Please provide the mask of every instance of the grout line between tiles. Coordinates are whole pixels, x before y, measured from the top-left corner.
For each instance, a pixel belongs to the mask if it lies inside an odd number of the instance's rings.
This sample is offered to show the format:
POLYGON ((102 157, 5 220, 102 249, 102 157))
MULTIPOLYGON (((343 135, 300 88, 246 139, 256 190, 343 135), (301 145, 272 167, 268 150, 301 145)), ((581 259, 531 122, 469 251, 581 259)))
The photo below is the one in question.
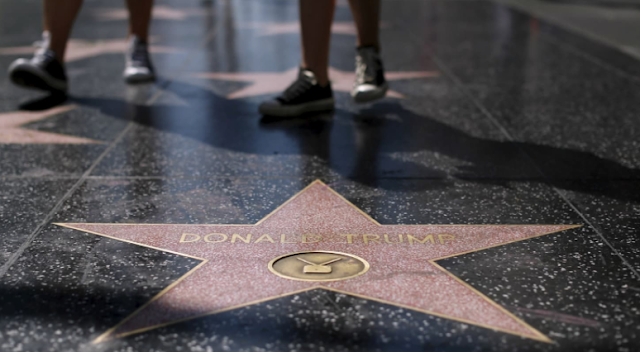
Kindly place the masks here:
MULTIPOLYGON (((639 60, 639 57, 617 44, 612 42, 608 39, 578 27, 569 23, 564 23, 559 20, 544 14, 540 14, 517 3, 512 0, 492 0, 495 2, 512 10, 526 15, 546 23, 563 31, 575 36, 581 36, 600 45, 612 48, 616 51, 635 60, 639 60)), ((604 61, 564 41, 555 38, 547 33, 540 38, 575 55, 579 56, 607 70, 614 72, 622 78, 636 82, 640 82, 640 77, 627 72, 604 61)))
POLYGON ((62 196, 46 216, 19 247, 0 268, 0 278, 2 278, 8 271, 11 266, 15 263, 25 250, 33 241, 40 232, 53 218, 57 212, 61 209, 63 205, 71 196, 84 182, 86 178, 104 158, 126 134, 133 126, 133 122, 129 122, 125 128, 119 134, 91 165, 66 193, 62 196))
POLYGON ((626 80, 632 81, 637 84, 640 82, 640 78, 619 68, 609 64, 603 61, 599 58, 571 45, 564 41, 556 39, 549 35, 543 35, 539 38, 557 47, 583 59, 607 71, 609 71, 626 80))
MULTIPOLYGON (((450 69, 435 55, 433 50, 429 44, 424 44, 431 54, 433 60, 442 71, 480 111, 497 129, 503 133, 506 138, 513 142, 515 140, 511 134, 474 96, 470 93, 466 87, 450 69)), ((635 276, 640 281, 640 274, 609 241, 605 238, 604 233, 589 220, 586 215, 555 186, 548 185, 549 188, 553 189, 564 202, 593 229, 600 238, 609 248, 635 276)), ((543 179, 549 179, 526 150, 520 149, 543 179)), ((407 30, 418 46, 422 45, 420 37, 415 34, 413 30, 404 26, 405 30, 407 30)))
MULTIPOLYGON (((69 190, 65 193, 48 213, 47 215, 30 234, 17 250, 13 252, 9 258, 0 268, 0 280, 4 277, 13 264, 16 262, 45 226, 50 223, 53 218, 62 207, 89 177, 93 171, 107 155, 126 135, 135 125, 133 121, 129 121, 127 125, 101 154, 94 161, 90 166, 80 177, 69 190)), ((182 70, 187 67, 196 53, 200 49, 215 37, 217 31, 214 27, 208 29, 208 34, 184 61, 180 68, 182 70)), ((148 98, 144 105, 148 106, 155 103, 171 83, 168 79, 165 84, 157 89, 152 96, 148 98)))

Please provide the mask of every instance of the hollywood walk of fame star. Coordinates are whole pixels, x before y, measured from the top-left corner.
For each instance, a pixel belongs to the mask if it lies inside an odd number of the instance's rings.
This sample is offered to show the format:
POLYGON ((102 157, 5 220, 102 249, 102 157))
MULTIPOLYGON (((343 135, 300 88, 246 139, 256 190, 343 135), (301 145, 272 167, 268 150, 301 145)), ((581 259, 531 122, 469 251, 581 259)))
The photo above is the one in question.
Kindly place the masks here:
MULTIPOLYGON (((114 39, 93 41, 89 41, 77 39, 70 39, 67 45, 65 56, 65 62, 71 62, 80 60, 105 54, 124 53, 128 45, 127 39, 114 39)), ((0 48, 0 55, 11 55, 32 54, 38 49, 32 46, 24 46, 20 47, 12 47, 0 48)), ((166 46, 150 45, 148 50, 152 53, 176 53, 181 51, 172 47, 166 46)))
POLYGON ((18 111, 6 113, 0 113, 0 144, 87 144, 102 143, 99 141, 55 133, 33 130, 20 127, 20 126, 47 118, 51 116, 75 109, 75 106, 70 105, 68 106, 61 106, 42 111, 30 112, 32 111, 18 111))
POLYGON ((437 264, 437 260, 578 227, 574 225, 381 225, 320 181, 315 181, 255 225, 106 224, 70 223, 57 225, 202 260, 198 265, 116 326, 99 337, 95 342, 145 331, 174 323, 315 289, 330 290, 356 296, 540 341, 551 342, 548 338, 437 264), (365 273, 339 281, 301 281, 274 274, 271 270, 272 261, 284 255, 303 251, 345 253, 363 259, 371 265, 365 273))
MULTIPOLYGON (((157 20, 165 20, 182 21, 195 16, 200 16, 206 13, 206 11, 202 9, 180 9, 161 5, 153 6, 152 19, 157 20)), ((127 9, 121 8, 113 8, 111 9, 99 9, 94 12, 94 15, 101 21, 112 21, 127 20, 129 17, 129 13, 127 9)))
MULTIPOLYGON (((293 21, 291 22, 251 22, 240 25, 240 28, 255 29, 261 30, 258 36, 268 36, 286 34, 296 34, 300 32, 300 25, 298 21, 293 21)), ((334 22, 332 25, 331 30, 333 34, 346 35, 356 35, 357 31, 354 22, 334 22)), ((381 23, 381 28, 385 28, 389 25, 385 23, 381 23)))
MULTIPOLYGON (((215 72, 194 74, 195 77, 204 79, 234 81, 241 82, 251 82, 251 84, 227 95, 227 99, 237 99, 282 92, 296 79, 299 68, 293 68, 283 72, 229 73, 219 73, 215 72)), ((331 80, 332 90, 340 92, 351 92, 355 78, 355 73, 340 70, 333 68, 329 68, 329 76, 331 80)), ((401 71, 397 72, 386 72, 385 76, 388 81, 434 77, 438 75, 438 72, 428 71, 410 71, 404 72, 401 71)), ((405 95, 390 89, 387 94, 388 97, 403 99, 405 95)))

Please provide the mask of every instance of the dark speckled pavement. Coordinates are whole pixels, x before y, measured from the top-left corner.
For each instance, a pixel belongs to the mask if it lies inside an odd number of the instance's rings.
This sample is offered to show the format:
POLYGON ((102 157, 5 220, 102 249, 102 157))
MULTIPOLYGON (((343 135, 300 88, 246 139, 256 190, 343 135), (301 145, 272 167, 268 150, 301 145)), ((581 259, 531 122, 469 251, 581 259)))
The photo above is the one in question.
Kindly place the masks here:
MULTIPOLYGON (((339 1, 333 32, 331 62, 337 105, 335 113, 292 119, 269 119, 256 113, 260 102, 277 94, 289 80, 301 57, 295 0, 157 0, 150 45, 159 80, 152 84, 127 86, 122 80, 126 12, 122 2, 87 0, 74 28, 67 65, 71 97, 62 103, 12 85, 5 74, 0 75, 0 351, 545 351, 638 351, 640 337, 640 62, 615 48, 491 1, 383 0, 382 53, 393 95, 371 105, 355 105, 347 92, 354 68, 354 30, 347 2, 339 1), (319 288, 266 300, 121 337, 99 339, 112 328, 196 270, 202 261, 173 252, 56 225, 60 223, 128 224, 133 234, 150 224, 255 224, 317 179, 383 225, 536 225, 573 224, 582 226, 555 233, 439 259, 436 263, 470 291, 542 335, 538 340, 395 302, 319 288)), ((0 0, 0 68, 31 52, 31 44, 40 37, 41 2, 0 0)), ((444 296, 449 307, 474 310, 463 298, 444 290, 434 301, 444 296)), ((261 291, 260 285, 231 286, 238 294, 261 291)), ((256 259, 268 283, 286 279, 273 275, 256 259)), ((391 298, 404 290, 402 286, 379 287, 391 298)), ((222 294, 223 287, 207 286, 207 294, 222 294)), ((220 272, 234 280, 242 273, 220 272)))

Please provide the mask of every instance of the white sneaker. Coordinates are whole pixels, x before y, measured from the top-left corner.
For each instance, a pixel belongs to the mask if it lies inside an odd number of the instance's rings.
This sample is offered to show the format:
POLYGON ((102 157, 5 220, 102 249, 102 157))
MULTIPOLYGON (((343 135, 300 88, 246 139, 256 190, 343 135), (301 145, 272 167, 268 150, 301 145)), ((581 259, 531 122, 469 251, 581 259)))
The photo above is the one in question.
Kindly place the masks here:
POLYGON ((128 83, 138 83, 147 82, 155 80, 155 73, 148 51, 147 43, 132 35, 129 42, 129 46, 125 55, 126 63, 126 67, 123 74, 124 79, 128 83))
POLYGON ((383 98, 386 94, 388 89, 388 85, 385 79, 383 65, 378 52, 374 47, 369 46, 357 48, 356 65, 356 80, 351 94, 356 103, 365 103, 377 100, 383 98))

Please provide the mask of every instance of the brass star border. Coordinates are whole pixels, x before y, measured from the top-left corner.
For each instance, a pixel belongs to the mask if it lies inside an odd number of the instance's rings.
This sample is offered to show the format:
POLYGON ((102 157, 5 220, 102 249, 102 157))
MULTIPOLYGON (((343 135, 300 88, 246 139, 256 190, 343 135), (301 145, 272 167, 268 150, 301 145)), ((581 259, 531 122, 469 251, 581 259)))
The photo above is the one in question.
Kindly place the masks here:
POLYGON ((56 223, 56 225, 195 259, 202 261, 119 323, 95 339, 94 343, 127 336, 178 323, 316 289, 322 289, 395 306, 447 319, 548 343, 552 340, 435 262, 440 260, 576 228, 583 225, 382 225, 321 181, 317 179, 254 225, 214 224, 197 225, 187 224, 124 224, 56 223), (328 282, 306 282, 287 279, 271 273, 266 265, 274 258, 301 250, 341 252, 364 258, 371 263, 370 271, 360 276, 342 281, 328 282), (200 288, 214 288, 216 295, 208 296, 200 288), (234 261, 224 260, 231 255, 239 260, 234 261), (235 274, 219 275, 233 269, 235 274))

